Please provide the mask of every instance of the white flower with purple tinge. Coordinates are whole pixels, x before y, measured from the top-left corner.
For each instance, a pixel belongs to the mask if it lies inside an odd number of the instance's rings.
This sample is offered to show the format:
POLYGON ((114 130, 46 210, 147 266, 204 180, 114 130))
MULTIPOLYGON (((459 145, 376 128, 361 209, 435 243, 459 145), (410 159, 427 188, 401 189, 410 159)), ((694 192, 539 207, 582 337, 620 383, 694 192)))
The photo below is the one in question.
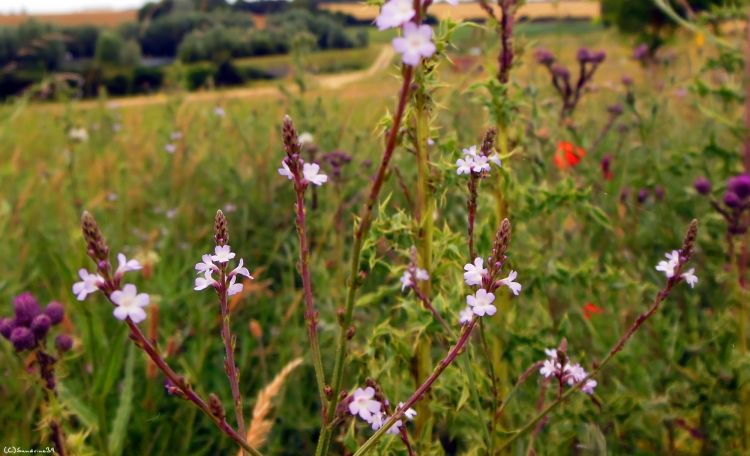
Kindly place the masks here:
POLYGON ((478 156, 477 147, 476 145, 472 145, 467 148, 462 149, 462 152, 465 156, 476 157, 478 156))
POLYGON ((672 278, 679 263, 679 252, 675 250, 665 254, 666 260, 662 260, 657 264, 656 269, 658 271, 664 272, 667 278, 672 278))
POLYGON ((282 167, 278 169, 279 176, 280 175, 286 177, 290 180, 292 180, 294 176, 293 175, 289 167, 286 162, 286 159, 283 159, 281 165, 282 163, 282 167))
POLYGON ((214 287, 218 286, 218 282, 212 277, 212 270, 206 270, 203 276, 199 276, 195 279, 195 283, 194 290, 199 291, 203 290, 210 287, 214 287))
POLYGON ((121 275, 127 272, 136 271, 142 269, 142 266, 137 260, 133 259, 128 260, 124 254, 120 253, 117 255, 118 263, 118 267, 115 272, 116 275, 121 275))
POLYGON ((567 364, 564 369, 567 379, 568 385, 573 385, 581 381, 588 375, 586 371, 578 364, 571 365, 567 364))
POLYGON ((230 245, 226 245, 222 246, 215 246, 215 253, 211 256, 211 260, 215 262, 222 263, 226 263, 235 257, 235 253, 231 251, 230 245))
POLYGON ((390 0, 382 6, 380 13, 376 19, 376 25, 380 31, 390 28, 398 27, 410 20, 415 16, 415 12, 412 0, 390 0))
POLYGON ((220 118, 224 117, 226 115, 226 111, 220 106, 218 106, 214 108, 214 115, 220 118))
POLYGON ((373 413, 368 421, 371 426, 372 430, 376 431, 381 428, 384 422, 385 413, 379 412, 377 413, 373 413))
POLYGON ((514 281, 517 277, 517 272, 512 269, 507 277, 499 281, 502 285, 507 286, 515 296, 519 295, 522 288, 521 284, 514 281))
POLYGON ((305 180, 319 186, 328 181, 328 176, 320 172, 320 166, 315 163, 304 163, 302 172, 305 180))
POLYGON ((541 375, 547 378, 560 375, 562 371, 562 366, 557 360, 555 355, 555 358, 545 360, 542 366, 539 371, 541 375))
POLYGON ((398 435, 402 426, 403 425, 402 420, 397 420, 386 432, 387 434, 392 435, 398 435))
POLYGON ((494 153, 488 157, 489 161, 499 167, 502 167, 502 161, 497 153, 494 153))
POLYGON ((476 173, 489 172, 490 170, 490 166, 489 161, 487 157, 483 155, 477 155, 473 160, 472 171, 476 173))
POLYGON ((359 416, 366 421, 371 422, 373 414, 379 414, 381 411, 381 403, 378 401, 373 399, 375 391, 372 387, 366 387, 365 389, 357 388, 352 395, 352 401, 350 402, 348 407, 350 414, 359 416))
POLYGON ((467 295, 466 300, 467 304, 471 307, 474 314, 480 317, 486 315, 491 316, 496 313, 496 307, 492 304, 495 298, 494 294, 488 292, 484 289, 480 289, 473 295, 467 295))
POLYGON ((581 387, 581 391, 589 395, 593 395, 594 391, 594 389, 597 385, 598 384, 596 380, 590 379, 586 381, 586 383, 581 387))
POLYGON ((99 290, 99 286, 104 284, 104 280, 99 274, 91 274, 85 269, 79 269, 79 276, 82 280, 73 284, 72 290, 78 300, 82 301, 86 299, 87 295, 95 292, 99 290))
POLYGON ((131 284, 125 284, 122 290, 117 290, 112 293, 110 298, 117 307, 114 309, 113 314, 117 319, 122 320, 130 319, 137 324, 146 319, 146 314, 143 308, 149 305, 150 299, 148 294, 142 293, 138 294, 135 286, 131 284))
POLYGON ((457 175, 467 174, 467 175, 471 173, 474 166, 474 158, 470 156, 466 156, 462 159, 458 159, 456 162, 457 170, 457 175))
POLYGON ((242 283, 236 283, 236 275, 232 276, 227 289, 227 294, 228 296, 232 296, 241 292, 242 292, 243 288, 244 287, 242 283))
POLYGON ((230 277, 234 277, 237 275, 241 275, 246 277, 251 280, 255 278, 254 277, 250 275, 250 274, 247 268, 243 266, 244 262, 245 261, 241 258, 240 258, 238 266, 229 273, 230 277))
MULTIPOLYGON (((417 414, 416 410, 410 407, 405 411, 403 416, 409 421, 413 421, 417 414)), ((403 402, 399 402, 398 406, 398 410, 399 410, 403 409, 404 405, 404 403, 403 402)))
POLYGON ((433 33, 429 25, 423 24, 418 26, 411 22, 407 22, 403 28, 403 36, 395 38, 392 43, 394 50, 402 56, 402 60, 405 65, 416 66, 420 63, 421 59, 430 57, 436 52, 436 47, 432 41, 433 33))
POLYGON ((210 254, 204 254, 202 257, 202 261, 195 264, 195 270, 199 273, 205 273, 213 271, 218 271, 218 268, 213 262, 210 254))
POLYGON ((695 270, 696 269, 692 268, 687 271, 681 274, 681 276, 692 289, 698 281, 698 277, 694 274, 695 270))
POLYGON ((84 128, 72 128, 68 134, 70 139, 76 141, 80 142, 84 142, 88 141, 89 137, 88 131, 84 128))
POLYGON ((471 307, 467 305, 464 309, 460 311, 459 316, 459 322, 462 326, 469 323, 473 320, 474 314, 471 307))
POLYGON ((487 269, 483 267, 483 259, 480 257, 476 257, 473 263, 466 264, 464 267, 464 275, 463 273, 464 280, 467 285, 472 286, 481 285, 484 276, 488 273, 487 269))
POLYGON ((429 275, 427 271, 420 268, 416 268, 414 274, 412 274, 412 271, 408 269, 405 271, 400 280, 402 285, 401 291, 404 291, 407 287, 411 287, 415 286, 414 277, 418 281, 425 281, 429 280, 429 275))
POLYGON ((169 143, 167 144, 166 144, 164 149, 166 153, 173 154, 176 152, 177 148, 177 146, 173 143, 169 143))

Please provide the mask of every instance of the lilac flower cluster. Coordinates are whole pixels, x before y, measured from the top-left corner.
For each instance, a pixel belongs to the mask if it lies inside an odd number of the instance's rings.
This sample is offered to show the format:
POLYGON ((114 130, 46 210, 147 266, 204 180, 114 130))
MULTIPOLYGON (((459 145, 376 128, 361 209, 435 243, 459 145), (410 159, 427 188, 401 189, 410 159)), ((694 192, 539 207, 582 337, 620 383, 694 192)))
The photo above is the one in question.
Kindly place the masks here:
MULTIPOLYGON (((728 230, 730 235, 740 235, 745 234, 748 230, 750 223, 747 218, 743 216, 746 211, 750 212, 750 174, 741 174, 728 179, 722 201, 723 205, 712 199, 712 204, 717 211, 722 214, 728 224, 728 230)), ((694 181, 694 188, 699 194, 709 196, 712 191, 712 184, 706 177, 700 177, 694 181)))
POLYGON ((457 160, 456 165, 458 175, 469 175, 473 173, 478 176, 485 176, 489 174, 491 170, 490 162, 499 167, 502 167, 502 162, 498 154, 495 152, 490 153, 490 150, 484 150, 478 151, 476 144, 462 150, 463 158, 457 160))
POLYGON ((555 57, 550 51, 543 49, 537 49, 535 55, 537 62, 546 67, 549 72, 552 79, 552 83, 561 98, 563 102, 561 113, 561 117, 564 118, 572 114, 581 98, 588 84, 592 81, 594 74, 600 65, 606 58, 606 53, 603 51, 591 51, 586 48, 580 48, 577 53, 577 60, 579 64, 578 80, 574 83, 571 79, 571 73, 564 65, 557 63, 555 57))
MULTIPOLYGON (((561 388, 565 384, 572 386, 584 381, 588 375, 587 371, 579 364, 572 364, 563 350, 551 348, 544 351, 547 357, 539 371, 544 378, 556 378, 561 388)), ((594 389, 597 385, 597 381, 593 379, 587 379, 580 390, 589 395, 593 395, 594 389)))
POLYGON ((507 245, 509 235, 501 228, 496 237, 493 254, 488 260, 488 264, 485 266, 483 257, 476 257, 473 262, 465 265, 463 277, 466 285, 480 287, 474 294, 465 296, 467 305, 459 314, 459 321, 462 325, 471 323, 475 317, 491 316, 495 314, 497 310, 494 304, 495 296, 494 292, 500 287, 505 286, 516 296, 520 294, 522 287, 520 283, 515 281, 518 273, 512 269, 506 277, 501 279, 500 275, 506 259, 504 252, 507 245))
MULTIPOLYGON (((665 274, 668 279, 672 278, 679 272, 679 268, 681 264, 680 252, 674 249, 673 251, 665 254, 666 260, 663 260, 658 263, 655 269, 665 274)), ((698 277, 694 273, 696 269, 692 268, 680 274, 680 278, 685 281, 692 289, 698 281, 698 277)))
POLYGON ((198 276, 195 280, 194 290, 199 291, 212 287, 220 293, 225 289, 229 297, 243 291, 243 283, 237 283, 237 276, 244 276, 249 279, 253 279, 248 270, 244 265, 244 260, 240 258, 237 266, 226 274, 226 269, 229 262, 236 256, 229 245, 215 246, 214 254, 204 254, 201 261, 195 265, 195 269, 198 276), (219 275, 219 280, 214 279, 213 274, 215 273, 219 275))
MULTIPOLYGON (((0 318, 0 334, 12 343, 15 350, 19 352, 30 350, 42 345, 51 328, 60 324, 64 318, 64 309, 62 304, 56 301, 52 301, 43 310, 32 293, 24 292, 13 299, 14 317, 0 318)), ((61 334, 55 338, 55 344, 60 352, 67 352, 72 346, 72 340, 69 335, 61 334)))
POLYGON ((111 301, 115 304, 113 315, 119 320, 123 321, 129 318, 136 324, 146 319, 144 308, 150 304, 150 298, 148 294, 138 292, 134 284, 126 284, 119 288, 125 273, 142 269, 142 265, 135 259, 128 260, 124 254, 117 254, 118 262, 118 267, 115 271, 110 285, 100 273, 91 273, 85 269, 79 269, 80 281, 73 284, 72 289, 78 300, 83 301, 87 296, 100 290, 108 289, 111 301))
POLYGON ((375 21, 378 29, 382 31, 391 28, 402 27, 402 36, 393 39, 392 44, 395 51, 401 55, 404 64, 413 67, 418 65, 422 59, 431 57, 436 52, 436 47, 433 41, 433 31, 429 25, 418 23, 418 13, 414 8, 415 3, 410 0, 390 0, 383 5, 379 14, 375 21))
MULTIPOLYGON (((349 413, 353 416, 357 416, 369 424, 374 431, 380 429, 390 416, 387 412, 388 404, 387 399, 377 397, 377 392, 371 385, 364 388, 357 388, 349 398, 341 404, 346 406, 349 413)), ((387 430, 387 434, 398 435, 401 431, 403 424, 402 420, 397 420, 394 425, 387 430)), ((417 414, 413 408, 409 408, 403 413, 407 420, 412 421, 417 414)), ((404 403, 399 403, 396 412, 400 411, 403 407, 404 403)))

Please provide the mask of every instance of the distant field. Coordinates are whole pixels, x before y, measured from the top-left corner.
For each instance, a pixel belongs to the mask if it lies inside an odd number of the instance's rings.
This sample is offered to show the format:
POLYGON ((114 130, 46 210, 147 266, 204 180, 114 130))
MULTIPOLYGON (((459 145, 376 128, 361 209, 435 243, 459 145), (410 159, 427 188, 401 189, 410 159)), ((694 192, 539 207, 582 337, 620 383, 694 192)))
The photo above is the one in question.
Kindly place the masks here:
MULTIPOLYGON (((600 2, 580 0, 576 1, 534 3, 524 5, 519 9, 519 18, 534 19, 594 19, 600 17, 600 2)), ((429 13, 441 20, 450 18, 456 20, 482 19, 487 15, 477 3, 465 3, 454 6, 445 3, 435 4, 430 7, 429 13)), ((359 3, 322 3, 320 7, 329 11, 345 13, 361 20, 374 19, 378 13, 378 7, 373 5, 367 5, 359 3)), ((493 3, 493 7, 497 14, 498 8, 493 3)))
POLYGON ((0 25, 11 26, 20 24, 31 19, 68 26, 90 24, 98 25, 106 27, 116 27, 122 23, 137 20, 137 10, 126 10, 124 11, 99 11, 81 12, 66 14, 20 15, 0 15, 0 25))
MULTIPOLYGON (((0 15, 0 25, 16 25, 32 18, 37 20, 64 25, 72 25, 93 24, 108 27, 114 27, 124 22, 136 20, 137 10, 126 10, 124 11, 95 11, 64 14, 28 15, 0 15)), ((532 3, 522 6, 519 13, 520 18, 535 19, 546 19, 550 18, 565 19, 591 19, 600 17, 600 2, 581 0, 575 1, 532 3)), ((456 20, 464 20, 485 18, 485 14, 478 3, 466 3, 455 6, 442 3, 431 6, 430 13, 440 19, 450 18, 456 20)), ((378 11, 377 7, 360 3, 353 2, 349 3, 321 3, 321 8, 331 11, 345 13, 362 20, 374 19, 378 11)), ((256 16, 256 22, 260 21, 259 27, 264 22, 261 16, 256 16)))

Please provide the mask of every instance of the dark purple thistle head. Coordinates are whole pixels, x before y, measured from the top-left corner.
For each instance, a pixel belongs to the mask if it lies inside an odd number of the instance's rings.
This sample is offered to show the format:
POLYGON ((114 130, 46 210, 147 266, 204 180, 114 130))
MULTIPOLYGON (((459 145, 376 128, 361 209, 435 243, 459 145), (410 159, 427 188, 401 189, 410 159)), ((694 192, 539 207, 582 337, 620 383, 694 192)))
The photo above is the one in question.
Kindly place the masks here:
POLYGON ((712 184, 707 178, 703 177, 698 177, 694 182, 694 187, 697 192, 702 195, 706 195, 710 193, 712 189, 712 184))
POLYGON ((570 73, 568 69, 564 66, 560 64, 554 64, 551 68, 552 73, 556 76, 564 79, 568 79, 570 75, 570 73))
POLYGON ((641 188, 638 193, 637 198, 638 203, 644 203, 647 199, 649 194, 648 189, 644 188, 641 188))
POLYGON ((657 200, 662 201, 665 195, 665 189, 662 185, 657 185, 654 189, 654 194, 657 200))
POLYGON ((630 192, 631 192, 630 188, 626 186, 621 189, 620 194, 620 202, 624 204, 625 203, 626 203, 630 196, 630 192))
POLYGON ((36 338, 40 339, 44 338, 52 325, 51 320, 46 314, 40 314, 34 318, 32 322, 30 327, 36 338))
POLYGON ((72 337, 66 334, 59 334, 55 340, 55 344, 57 348, 61 353, 65 353, 71 349, 73 345, 73 341, 72 337))
POLYGON ((47 306, 44 312, 50 319, 52 325, 56 325, 63 321, 64 315, 64 308, 62 304, 56 301, 51 301, 47 306))
POLYGON ((36 342, 34 336, 32 332, 29 328, 20 326, 22 327, 16 327, 12 332, 10 336, 10 340, 14 347, 16 351, 20 352, 26 350, 33 348, 36 342))
POLYGON ((649 49, 648 45, 644 43, 645 44, 641 44, 634 49, 633 54, 633 58, 640 61, 645 59, 648 55, 649 49))
POLYGON ((588 62, 591 58, 591 53, 587 48, 583 47, 577 51, 577 60, 582 63, 584 63, 588 62))
POLYGON ((606 58, 606 52, 601 50, 595 52, 590 55, 590 61, 595 64, 601 64, 606 58))
POLYGON ((750 175, 744 174, 729 179, 727 186, 728 190, 734 193, 738 196, 741 201, 749 197, 750 197, 750 175))
POLYGON ((551 52, 545 49, 540 49, 535 50, 535 58, 538 63, 543 65, 550 66, 555 62, 555 58, 551 52))
POLYGON ((624 111, 623 107, 621 104, 617 103, 607 107, 608 112, 613 116, 617 116, 621 115, 624 111))
POLYGON ((17 325, 22 326, 29 326, 34 317, 41 313, 41 309, 35 297, 29 292, 24 292, 16 297, 14 300, 14 307, 17 325))
POLYGON ((731 191, 727 191, 724 196, 724 202, 728 207, 733 208, 737 208, 741 206, 741 200, 736 193, 735 193, 731 191))
POLYGON ((15 327, 16 327, 15 320, 11 318, 2 318, 0 321, 0 334, 7 339, 9 339, 12 332, 15 327))
POLYGON ((621 81, 624 86, 628 87, 632 86, 634 82, 632 78, 628 76, 623 76, 621 81))

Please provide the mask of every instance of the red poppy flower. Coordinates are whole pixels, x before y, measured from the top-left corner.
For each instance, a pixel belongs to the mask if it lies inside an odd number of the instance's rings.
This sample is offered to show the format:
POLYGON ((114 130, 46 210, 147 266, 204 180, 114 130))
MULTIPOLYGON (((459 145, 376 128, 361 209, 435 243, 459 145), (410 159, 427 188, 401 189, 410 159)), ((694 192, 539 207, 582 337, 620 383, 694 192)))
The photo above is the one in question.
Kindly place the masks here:
POLYGON ((586 153, 584 149, 566 141, 562 141, 558 143, 556 152, 553 158, 556 166, 560 169, 564 169, 577 166, 583 157, 585 157, 586 153))
POLYGON ((599 307, 593 303, 587 303, 583 306, 583 310, 584 318, 586 319, 590 319, 593 314, 600 314, 604 312, 603 308, 599 307))

